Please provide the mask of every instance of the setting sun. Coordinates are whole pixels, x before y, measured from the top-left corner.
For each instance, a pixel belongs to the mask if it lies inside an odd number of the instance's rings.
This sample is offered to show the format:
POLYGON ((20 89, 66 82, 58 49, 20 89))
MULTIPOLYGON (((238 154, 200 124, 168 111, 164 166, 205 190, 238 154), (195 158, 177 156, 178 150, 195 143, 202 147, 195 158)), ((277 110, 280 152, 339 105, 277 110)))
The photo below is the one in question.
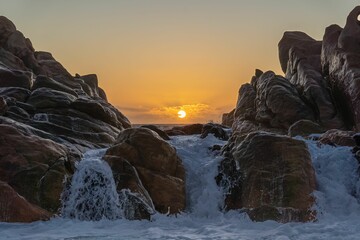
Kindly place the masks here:
POLYGON ((184 110, 180 110, 179 112, 178 110, 178 117, 181 118, 185 118, 187 114, 186 113, 184 110))

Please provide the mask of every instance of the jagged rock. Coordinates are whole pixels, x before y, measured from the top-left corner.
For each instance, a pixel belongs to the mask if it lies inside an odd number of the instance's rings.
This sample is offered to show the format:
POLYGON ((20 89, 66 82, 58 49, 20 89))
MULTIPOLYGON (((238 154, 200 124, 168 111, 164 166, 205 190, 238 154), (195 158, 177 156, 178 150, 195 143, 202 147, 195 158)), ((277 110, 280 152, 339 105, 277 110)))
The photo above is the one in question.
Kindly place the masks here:
POLYGON ((360 127, 360 69, 360 27, 358 19, 357 19, 360 13, 360 6, 357 6, 348 16, 345 27, 341 30, 340 26, 334 25, 329 26, 326 30, 323 38, 322 55, 322 63, 325 75, 327 76, 333 90, 335 100, 341 108, 345 122, 348 128, 355 126, 359 131, 360 127))
POLYGON ((0 116, 5 114, 8 108, 6 101, 3 97, 0 97, 0 116))
POLYGON ((234 109, 228 113, 224 113, 222 116, 222 122, 221 124, 228 127, 232 127, 234 121, 234 117, 235 109, 234 109))
POLYGON ((143 125, 140 127, 145 128, 147 128, 152 130, 158 134, 162 139, 166 140, 170 140, 170 137, 166 134, 167 133, 163 131, 154 125, 143 125))
POLYGON ((303 141, 297 140, 284 136, 276 135, 264 132, 255 132, 246 136, 232 137, 230 152, 225 153, 226 158, 222 162, 220 166, 220 172, 216 182, 227 191, 225 198, 225 209, 242 209, 246 211, 252 220, 257 221, 274 220, 279 222, 298 221, 311 221, 315 219, 315 212, 311 210, 314 200, 311 194, 316 189, 315 178, 315 174, 311 163, 311 159, 306 145, 303 141))
POLYGON ((45 210, 37 206, 30 203, 24 198, 17 193, 13 188, 6 183, 0 180, 0 222, 30 222, 42 220, 48 220, 51 216, 51 214, 45 210))
POLYGON ((16 87, 1 87, 0 90, 0 96, 4 96, 16 99, 16 101, 23 102, 25 102, 30 95, 30 90, 24 88, 16 87))
POLYGON ((16 31, 16 27, 10 20, 3 16, 0 16, 0 46, 4 44, 7 40, 10 35, 16 31))
POLYGON ((351 131, 344 131, 336 129, 331 129, 322 134, 319 138, 318 141, 323 144, 336 145, 343 146, 347 146, 352 147, 357 146, 353 137, 355 134, 355 132, 351 131))
POLYGON ((44 88, 39 88, 33 91, 28 99, 26 103, 27 103, 39 109, 44 108, 64 108, 69 107, 71 103, 75 101, 76 99, 73 95, 63 92, 43 87, 44 88))
POLYGON ((101 98, 106 102, 108 102, 107 97, 105 91, 101 88, 99 87, 98 89, 100 99, 101 98))
POLYGON ((4 68, 0 68, 0 88, 7 87, 18 87, 27 89, 31 89, 32 83, 31 73, 17 70, 9 70, 4 68))
POLYGON ((37 136, 21 132, 13 126, 0 124, 0 130, 1 134, 0 143, 0 180, 6 182, 28 201, 41 207, 51 212, 56 212, 60 206, 60 195, 63 188, 62 183, 67 170, 65 166, 72 167, 70 152, 63 146, 52 141, 41 138, 37 136))
POLYGON ((340 116, 340 114, 333 102, 330 87, 327 81, 322 75, 321 56, 322 42, 315 40, 306 34, 301 32, 285 32, 283 37, 279 43, 279 51, 280 61, 286 75, 286 77, 291 83, 295 85, 301 95, 312 108, 314 111, 316 120, 320 122, 324 126, 328 128, 343 128, 344 124, 340 116))
POLYGON ((316 134, 325 132, 326 130, 318 124, 314 122, 307 120, 299 120, 289 127, 288 134, 288 135, 292 137, 299 136, 305 137, 310 135, 312 134, 316 134))
POLYGON ((312 111, 302 100, 294 86, 286 79, 278 75, 276 75, 271 71, 269 71, 264 73, 254 81, 254 85, 253 85, 257 92, 256 99, 256 114, 255 118, 257 122, 267 124, 272 127, 288 129, 289 126, 295 122, 302 119, 314 120, 314 115, 312 111))
POLYGON ((124 130, 120 133, 114 146, 108 149, 105 155, 105 159, 108 159, 108 156, 115 156, 123 159, 129 162, 136 170, 143 185, 149 194, 152 200, 156 210, 162 213, 169 213, 174 214, 184 210, 186 202, 185 197, 185 187, 184 183, 185 177, 185 171, 181 161, 177 155, 175 149, 166 142, 157 134, 150 129, 142 128, 132 128, 124 130))
POLYGON ((180 133, 178 135, 182 135, 181 133, 183 132, 184 134, 185 135, 188 135, 201 134, 203 126, 203 124, 189 124, 191 125, 179 126, 173 127, 171 130, 173 131, 166 131, 167 134, 171 136, 173 136, 172 134, 180 133))
POLYGON ((87 74, 89 75, 80 76, 77 78, 75 78, 76 81, 77 79, 80 83, 82 87, 87 94, 92 97, 99 97, 98 79, 96 74, 87 74))
POLYGON ((227 131, 224 130, 224 126, 217 124, 212 123, 208 123, 204 125, 203 124, 202 132, 200 138, 205 138, 209 135, 207 134, 214 134, 215 137, 220 139, 223 140, 228 140, 229 137, 227 131))
POLYGON ((74 97, 78 97, 77 93, 69 87, 54 80, 50 78, 43 75, 40 75, 36 77, 34 84, 32 88, 33 91, 40 88, 46 88, 58 91, 67 93, 73 95, 74 97))

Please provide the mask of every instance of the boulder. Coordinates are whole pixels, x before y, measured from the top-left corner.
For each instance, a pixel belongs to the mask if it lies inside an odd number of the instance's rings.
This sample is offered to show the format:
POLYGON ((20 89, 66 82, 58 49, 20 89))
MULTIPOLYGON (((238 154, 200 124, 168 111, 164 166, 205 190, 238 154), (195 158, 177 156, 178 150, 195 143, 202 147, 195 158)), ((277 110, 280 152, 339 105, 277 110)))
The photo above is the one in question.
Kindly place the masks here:
POLYGON ((171 130, 173 130, 172 133, 181 133, 178 135, 182 135, 181 132, 182 132, 186 135, 188 135, 201 134, 203 126, 203 124, 189 124, 191 125, 177 126, 172 128, 171 130))
POLYGON ((146 128, 150 129, 155 132, 164 140, 170 140, 170 138, 167 134, 167 133, 158 128, 157 126, 153 125, 143 125, 140 127, 145 128, 146 128))
POLYGON ((25 102, 30 95, 31 94, 30 90, 24 88, 18 87, 1 87, 0 90, 0 96, 4 96, 16 99, 16 101, 23 102, 25 102))
POLYGON ((51 216, 51 214, 45 210, 33 204, 29 203, 26 199, 21 196, 10 186, 6 183, 0 180, 0 222, 30 222, 42 220, 48 220, 51 216))
POLYGON ((77 99, 73 95, 63 92, 44 87, 36 89, 32 92, 26 103, 30 104, 31 105, 38 109, 53 108, 64 108, 69 107, 71 103, 75 101, 77 99))
POLYGON ((314 114, 311 108, 304 103, 295 87, 285 78, 275 74, 271 71, 269 71, 264 73, 253 81, 253 85, 256 90, 256 114, 255 118, 257 122, 266 124, 272 127, 288 129, 289 126, 295 122, 302 119, 314 120, 314 114))
POLYGON ((77 93, 69 87, 54 80, 50 78, 43 75, 40 75, 36 77, 34 84, 32 88, 33 91, 40 88, 46 88, 58 91, 67 93, 73 95, 74 97, 78 97, 77 93))
POLYGON ((336 129, 332 129, 327 131, 320 136, 318 140, 320 143, 325 144, 343 146, 355 147, 356 145, 355 139, 353 137, 355 134, 355 132, 351 131, 345 131, 336 129))
POLYGON ((30 72, 26 72, 17 70, 9 70, 4 68, 0 68, 0 88, 7 87, 17 87, 21 88, 30 89, 32 85, 32 77, 30 72))
POLYGON ((0 16, 0 46, 2 46, 7 40, 10 35, 16 31, 16 27, 10 20, 3 16, 0 16))
POLYGON ((226 192, 225 197, 225 209, 243 209, 250 217, 254 221, 274 220, 280 222, 299 221, 304 222, 314 220, 316 213, 310 209, 314 203, 314 199, 311 195, 316 187, 315 175, 310 156, 305 142, 284 136, 263 132, 255 132, 245 136, 233 136, 229 147, 223 147, 229 151, 224 154, 225 158, 221 163, 219 168, 220 172, 217 178, 218 184, 224 188, 226 192))
POLYGON ((326 130, 318 124, 312 121, 308 120, 299 120, 290 126, 288 130, 288 135, 292 137, 299 136, 305 137, 310 135, 313 134, 317 134, 325 132, 326 130))
POLYGON ((72 157, 65 147, 50 140, 44 139, 37 136, 21 132, 13 126, 0 124, 0 130, 1 134, 0 143, 0 180, 6 182, 28 201, 41 207, 51 212, 55 213, 60 206, 60 197, 63 187, 62 183, 65 175, 72 170, 72 157))
POLYGON ((229 137, 227 131, 225 130, 224 129, 225 126, 219 125, 221 124, 208 123, 204 125, 203 124, 202 132, 200 138, 205 138, 209 135, 207 134, 212 134, 217 138, 221 139, 222 140, 228 140, 229 137))
MULTIPOLYGON (((175 149, 166 142, 157 134, 150 129, 142 128, 131 128, 122 131, 118 137, 115 145, 108 149, 104 157, 105 160, 117 157, 127 161, 135 168, 144 187, 151 198, 156 210, 162 213, 169 213, 173 214, 178 213, 184 210, 186 205, 185 194, 185 172, 181 160, 177 155, 175 149)), ((110 165, 114 164, 112 161, 110 165)), ((137 192, 137 190, 132 191, 137 192)))

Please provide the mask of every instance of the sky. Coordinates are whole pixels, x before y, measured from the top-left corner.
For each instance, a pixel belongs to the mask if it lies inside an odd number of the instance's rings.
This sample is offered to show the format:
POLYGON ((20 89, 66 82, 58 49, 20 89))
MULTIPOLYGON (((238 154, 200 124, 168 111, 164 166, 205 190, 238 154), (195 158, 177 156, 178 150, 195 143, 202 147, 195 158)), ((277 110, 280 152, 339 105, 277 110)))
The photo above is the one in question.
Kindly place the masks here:
POLYGON ((316 39, 321 40, 326 27, 334 23, 343 26, 349 12, 358 4, 358 0, 199 0, 65 0, 0 0, 0 14, 12 20, 20 31, 31 40, 35 49, 50 52, 72 74, 78 73, 82 75, 96 73, 99 79, 99 85, 107 92, 108 100, 130 119, 134 124, 151 123, 164 123, 175 124, 220 121, 222 113, 231 111, 235 107, 239 87, 250 80, 256 68, 266 71, 271 70, 279 74, 283 74, 279 65, 277 45, 284 32, 296 30, 303 31, 316 39), (187 112, 187 116, 181 120, 176 113, 181 109, 187 112))

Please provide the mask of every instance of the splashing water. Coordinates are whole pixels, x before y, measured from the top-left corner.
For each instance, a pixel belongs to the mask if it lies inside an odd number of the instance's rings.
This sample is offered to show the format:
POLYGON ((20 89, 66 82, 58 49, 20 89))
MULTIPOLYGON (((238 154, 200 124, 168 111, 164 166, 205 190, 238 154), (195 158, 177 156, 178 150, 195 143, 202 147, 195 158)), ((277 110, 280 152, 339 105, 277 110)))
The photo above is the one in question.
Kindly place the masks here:
POLYGON ((70 187, 63 193, 63 201, 62 216, 66 218, 73 218, 81 220, 100 220, 104 218, 113 220, 116 219, 121 218, 122 214, 119 198, 111 169, 107 163, 101 159, 106 150, 102 149, 100 150, 93 150, 86 152, 82 160, 77 164, 75 173, 72 178, 70 187))

